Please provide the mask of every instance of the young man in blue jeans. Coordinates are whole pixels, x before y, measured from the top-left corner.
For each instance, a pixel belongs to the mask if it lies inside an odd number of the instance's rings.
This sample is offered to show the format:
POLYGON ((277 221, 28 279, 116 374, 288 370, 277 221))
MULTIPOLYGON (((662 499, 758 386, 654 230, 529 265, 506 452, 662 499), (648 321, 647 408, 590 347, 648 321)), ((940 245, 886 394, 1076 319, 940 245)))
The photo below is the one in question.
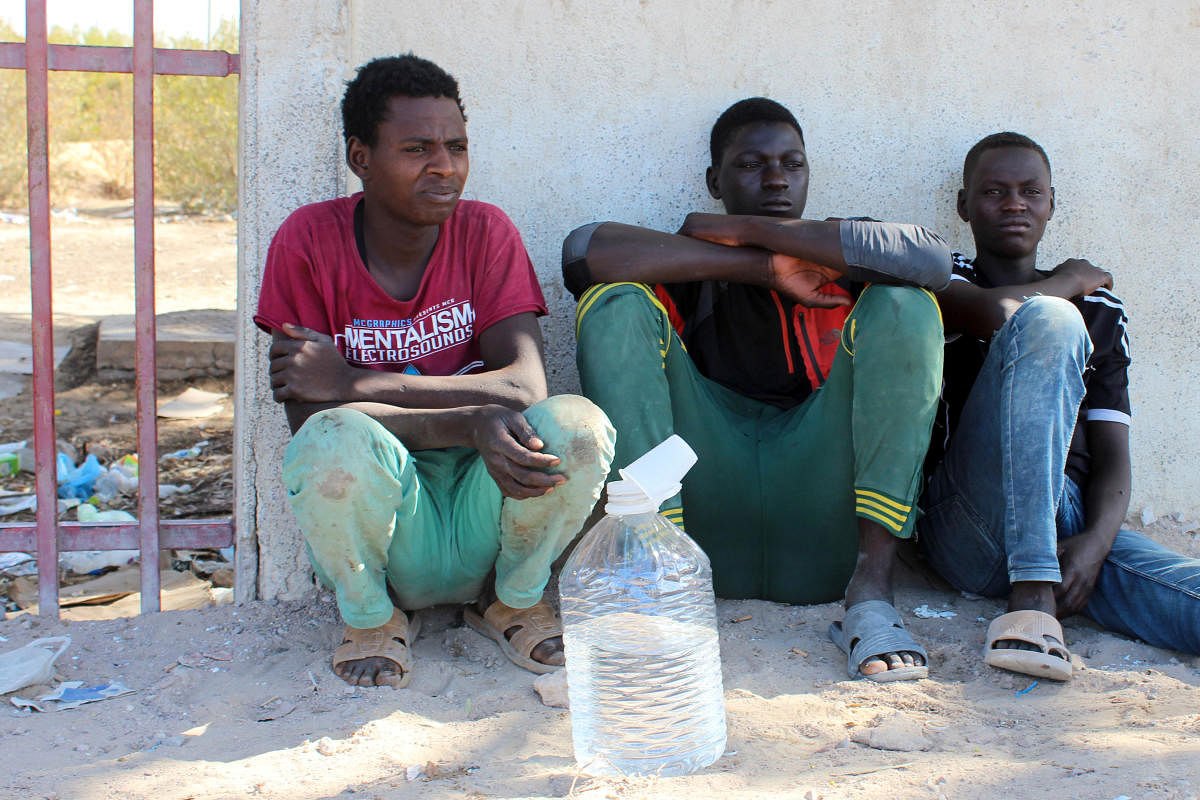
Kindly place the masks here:
POLYGON ((924 493, 925 517, 917 524, 920 538, 934 567, 958 589, 989 596, 1009 596, 1009 612, 992 621, 986 637, 985 662, 1029 675, 1065 680, 1072 675, 1070 657, 1058 619, 1082 612, 1105 627, 1163 647, 1200 654, 1200 560, 1185 558, 1138 534, 1120 529, 1128 508, 1131 474, 1128 435, 1130 420, 1127 373, 1130 361, 1124 306, 1111 291, 1112 275, 1082 260, 1070 259, 1049 272, 1036 268, 1037 248, 1055 205, 1050 166, 1043 149, 1024 135, 1007 132, 990 135, 973 146, 966 157, 957 211, 973 230, 976 258, 955 255, 953 283, 938 295, 947 335, 942 441, 949 444, 924 493))

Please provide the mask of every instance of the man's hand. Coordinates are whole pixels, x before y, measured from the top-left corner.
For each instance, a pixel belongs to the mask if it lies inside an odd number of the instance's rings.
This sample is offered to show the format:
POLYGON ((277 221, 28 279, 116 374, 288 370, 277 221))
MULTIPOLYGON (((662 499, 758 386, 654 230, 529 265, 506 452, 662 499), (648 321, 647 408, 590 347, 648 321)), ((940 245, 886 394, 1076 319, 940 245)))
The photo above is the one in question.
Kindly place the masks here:
POLYGON ((769 287, 792 300, 807 307, 828 308, 852 305, 852 300, 848 295, 822 292, 820 288, 842 277, 841 273, 834 269, 794 257, 772 252, 769 256, 769 287))
POLYGON ((740 246, 746 243, 740 239, 740 230, 735 218, 725 214, 701 213, 689 213, 677 234, 714 243, 729 246, 740 246))
POLYGON ((1112 290, 1113 280, 1111 273, 1096 267, 1086 260, 1082 259, 1068 259, 1060 264, 1050 274, 1054 276, 1064 276, 1076 281, 1079 291, 1073 296, 1085 296, 1102 287, 1112 290))
POLYGON ((1083 610, 1087 604, 1109 550, 1097 537, 1090 535, 1085 531, 1060 541, 1057 548, 1063 580, 1055 588, 1055 594, 1058 617, 1065 618, 1083 610))
POLYGON ((348 390, 354 369, 346 362, 330 336, 296 325, 284 323, 281 330, 288 338, 276 338, 269 349, 270 365, 269 370, 274 399, 278 402, 290 401, 309 402, 335 402, 353 400, 348 390))
POLYGON ((473 445, 479 452, 489 473, 505 497, 521 499, 543 496, 568 479, 560 474, 551 474, 544 471, 559 464, 561 460, 556 456, 539 452, 545 445, 520 412, 497 405, 487 405, 481 407, 475 415, 472 436, 473 445))

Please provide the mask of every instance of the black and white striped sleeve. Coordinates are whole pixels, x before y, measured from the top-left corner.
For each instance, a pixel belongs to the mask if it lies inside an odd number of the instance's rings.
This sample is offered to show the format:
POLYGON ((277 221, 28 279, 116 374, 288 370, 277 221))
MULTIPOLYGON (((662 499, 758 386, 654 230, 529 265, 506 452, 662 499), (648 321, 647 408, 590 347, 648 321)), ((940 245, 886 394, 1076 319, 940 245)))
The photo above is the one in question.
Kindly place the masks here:
POLYGON ((1106 289, 1099 289, 1091 294, 1079 299, 1079 305, 1093 343, 1093 351, 1085 377, 1086 389, 1084 403, 1087 421, 1110 421, 1129 425, 1131 421, 1131 408, 1128 390, 1128 367, 1131 362, 1127 325, 1128 321, 1124 306, 1120 299, 1106 289))

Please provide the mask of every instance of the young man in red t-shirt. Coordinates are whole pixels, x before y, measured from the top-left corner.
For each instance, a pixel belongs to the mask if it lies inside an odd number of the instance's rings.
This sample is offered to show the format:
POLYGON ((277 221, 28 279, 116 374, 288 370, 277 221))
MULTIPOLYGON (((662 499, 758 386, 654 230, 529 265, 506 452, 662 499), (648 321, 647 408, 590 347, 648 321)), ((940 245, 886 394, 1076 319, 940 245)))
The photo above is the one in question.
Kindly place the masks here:
POLYGON ((552 563, 578 531, 599 495, 613 452, 614 433, 602 411, 580 396, 547 397, 538 317, 547 311, 529 259, 512 221, 492 205, 459 199, 469 169, 464 115, 456 81, 432 62, 409 55, 371 61, 349 82, 342 104, 347 163, 364 185, 362 194, 301 207, 282 224, 269 250, 255 323, 272 334, 270 376, 275 400, 283 403, 294 436, 285 455, 283 477, 315 571, 334 590, 346 630, 332 669, 350 684, 403 686, 408 683, 415 623, 401 610, 480 600, 463 612, 469 624, 496 641, 515 664, 544 673, 563 663, 561 625, 542 597, 552 563), (485 585, 494 569, 494 589, 485 585))

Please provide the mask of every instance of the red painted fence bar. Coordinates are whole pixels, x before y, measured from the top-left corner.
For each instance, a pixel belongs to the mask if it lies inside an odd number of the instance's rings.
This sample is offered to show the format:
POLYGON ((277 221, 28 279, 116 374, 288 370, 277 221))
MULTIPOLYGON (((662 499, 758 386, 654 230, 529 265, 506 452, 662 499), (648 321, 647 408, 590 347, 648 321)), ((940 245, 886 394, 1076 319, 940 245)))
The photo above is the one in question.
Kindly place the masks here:
MULTIPOLYGON (((157 566, 159 546, 158 526, 159 518, 157 490, 158 482, 155 292, 154 287, 154 169, 153 80, 153 0, 135 0, 133 59, 133 132, 135 290, 136 301, 135 324, 135 354, 139 475, 138 517, 140 526, 140 564, 157 566)), ((158 569, 141 569, 141 609, 143 613, 160 610, 160 578, 158 569)))
MULTIPOLYGON (((51 45, 47 43, 46 0, 26 0, 26 43, 0 43, 0 68, 23 69, 26 75, 32 311, 35 458, 37 507, 35 523, 0 523, 0 552, 37 550, 39 614, 58 615, 58 551, 140 549, 141 564, 157 564, 159 548, 220 548, 234 544, 231 520, 160 520, 157 496, 157 416, 154 285, 154 171, 153 76, 159 74, 225 77, 240 70, 240 56, 219 51, 157 49, 153 47, 153 0, 135 0, 134 44, 133 48, 51 45), (137 523, 58 523, 56 465, 48 143, 48 70, 63 70, 134 73, 134 232, 136 361, 139 474, 137 523)), ((160 581, 157 569, 141 570, 142 612, 160 610, 160 581)))
MULTIPOLYGON (((81 45, 52 45, 48 45, 48 66, 51 71, 71 71, 129 73, 134 72, 131 48, 81 45)), ((154 74, 223 77, 236 74, 240 71, 240 55, 219 51, 154 48, 154 74)), ((0 42, 0 68, 26 69, 25 44, 0 42)))
MULTIPOLYGON (((117 550, 138 549, 140 541, 140 523, 97 523, 59 522, 59 551, 117 550)), ((164 520, 159 522, 162 549, 201 548, 222 548, 233 544, 228 521, 194 520, 164 520)), ((14 551, 31 552, 36 544, 37 523, 7 523, 0 531, 0 552, 14 551)))
POLYGON ((50 247, 50 202, 49 198, 47 33, 45 0, 26 0, 26 31, 27 64, 26 79, 31 272, 35 459, 37 508, 37 550, 39 585, 39 612, 51 616, 58 615, 58 555, 56 521, 57 508, 56 445, 54 418, 52 295, 50 247))

